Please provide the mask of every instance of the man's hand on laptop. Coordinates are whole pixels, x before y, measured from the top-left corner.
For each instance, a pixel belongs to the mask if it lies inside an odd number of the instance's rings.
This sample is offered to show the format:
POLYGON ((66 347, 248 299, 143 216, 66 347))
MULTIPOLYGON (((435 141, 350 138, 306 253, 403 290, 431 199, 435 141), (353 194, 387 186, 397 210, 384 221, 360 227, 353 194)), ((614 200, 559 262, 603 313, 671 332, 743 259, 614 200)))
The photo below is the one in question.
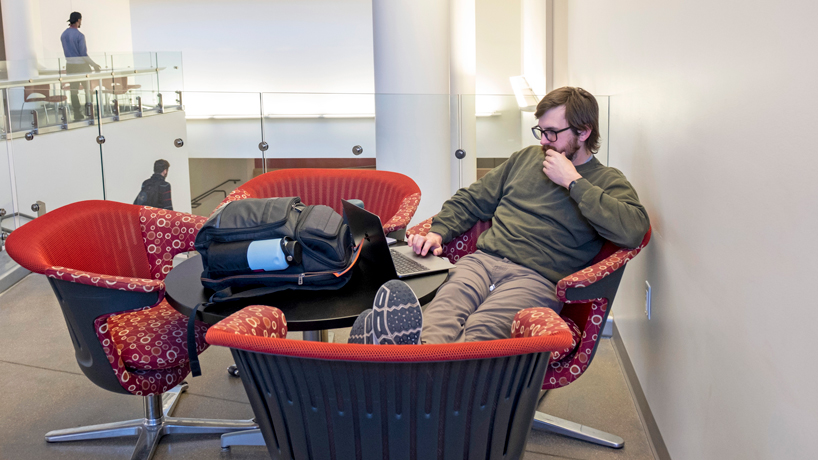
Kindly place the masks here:
POLYGON ((442 236, 439 234, 431 232, 424 236, 423 235, 413 234, 409 236, 407 241, 409 246, 411 246, 415 253, 425 257, 431 249, 433 255, 438 256, 442 255, 443 251, 442 246, 442 236))

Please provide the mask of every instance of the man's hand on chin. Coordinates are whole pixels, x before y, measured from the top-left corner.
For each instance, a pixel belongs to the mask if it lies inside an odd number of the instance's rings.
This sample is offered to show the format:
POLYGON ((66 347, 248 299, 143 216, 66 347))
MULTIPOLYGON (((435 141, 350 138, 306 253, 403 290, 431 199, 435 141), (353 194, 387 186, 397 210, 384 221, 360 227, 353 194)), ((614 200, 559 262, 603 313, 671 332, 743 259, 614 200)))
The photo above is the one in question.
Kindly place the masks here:
POLYGON ((567 159, 564 153, 558 152, 552 149, 545 150, 545 159, 543 162, 543 171, 550 180, 559 185, 567 189, 572 181, 580 179, 582 177, 577 171, 575 167, 571 161, 567 159))

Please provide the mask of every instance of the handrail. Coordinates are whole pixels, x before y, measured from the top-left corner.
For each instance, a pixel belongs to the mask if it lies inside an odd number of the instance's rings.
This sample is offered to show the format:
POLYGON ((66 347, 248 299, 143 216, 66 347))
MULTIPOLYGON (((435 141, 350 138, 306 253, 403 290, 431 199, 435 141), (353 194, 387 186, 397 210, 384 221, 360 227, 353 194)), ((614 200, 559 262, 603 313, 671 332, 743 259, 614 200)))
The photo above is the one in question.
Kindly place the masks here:
POLYGON ((26 218, 30 220, 36 219, 37 218, 20 212, 15 212, 11 214, 5 214, 0 217, 0 232, 10 233, 14 230, 2 226, 2 221, 8 219, 12 218, 17 216, 26 218))
POLYGON ((126 76, 132 76, 137 74, 154 73, 158 73, 166 69, 166 67, 152 67, 144 68, 115 70, 95 72, 90 72, 82 74, 62 74, 44 77, 40 76, 22 80, 11 81, 5 80, 0 80, 0 88, 11 88, 25 86, 56 83, 61 83, 111 78, 126 76))
POLYGON ((224 194, 225 198, 227 197, 227 192, 218 188, 230 182, 238 183, 242 181, 239 179, 228 179, 191 200, 191 207, 196 208, 200 206, 203 199, 210 195, 214 193, 220 192, 224 194))

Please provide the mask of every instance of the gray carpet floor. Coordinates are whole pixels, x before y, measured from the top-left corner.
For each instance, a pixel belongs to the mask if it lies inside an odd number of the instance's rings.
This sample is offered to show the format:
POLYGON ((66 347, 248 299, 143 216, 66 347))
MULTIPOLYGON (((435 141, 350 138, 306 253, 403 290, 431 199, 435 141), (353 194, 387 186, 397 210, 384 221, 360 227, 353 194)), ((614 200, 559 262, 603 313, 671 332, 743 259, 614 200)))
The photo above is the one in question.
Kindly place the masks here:
MULTIPOLYGON (((71 459, 85 460, 130 458, 135 438, 48 444, 44 440, 44 434, 51 430, 124 420, 142 417, 142 398, 111 393, 95 386, 79 371, 69 336, 55 296, 42 275, 31 274, 0 296, 0 460, 71 459)), ((531 431, 524 458, 528 460, 561 459, 605 460, 610 459, 654 459, 649 442, 610 339, 603 339, 593 363, 583 377, 567 387, 549 392, 541 402, 539 410, 601 430, 614 433, 625 439, 625 447, 619 450, 597 446, 548 433, 531 431)), ((203 377, 188 378, 189 390, 182 397, 173 415, 183 417, 250 419, 253 414, 239 379, 229 377, 225 370, 232 362, 229 350, 212 346, 202 355, 203 377)), ((227 451, 221 450, 218 436, 171 435, 162 439, 154 459, 269 459, 269 455, 264 447, 234 447, 227 451)), ((331 338, 337 342, 346 342, 348 329, 332 330, 331 338)), ((297 332, 288 338, 300 338, 297 332)))

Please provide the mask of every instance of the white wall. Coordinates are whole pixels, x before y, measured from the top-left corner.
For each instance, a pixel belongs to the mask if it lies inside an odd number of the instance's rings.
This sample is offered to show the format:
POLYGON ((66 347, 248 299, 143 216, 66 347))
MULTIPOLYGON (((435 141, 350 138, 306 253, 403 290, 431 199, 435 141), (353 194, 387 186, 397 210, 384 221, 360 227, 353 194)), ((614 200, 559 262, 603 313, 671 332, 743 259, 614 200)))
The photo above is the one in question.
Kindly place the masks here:
MULTIPOLYGON (((172 196, 175 210, 190 212, 190 183, 186 147, 176 148, 172 142, 177 138, 185 138, 184 112, 174 112, 144 118, 104 124, 102 128, 106 141, 101 151, 95 139, 98 133, 96 126, 38 135, 31 141, 20 138, 5 143, 14 161, 16 189, 20 212, 31 214, 30 205, 39 200, 45 202, 49 211, 76 201, 104 199, 132 203, 140 189, 141 183, 152 175, 154 161, 163 157, 171 163, 167 180, 172 184, 172 196), (104 160, 105 182, 105 195, 103 195, 102 164, 104 160)), ((0 199, 4 199, 9 192, 1 190, 0 199)), ((0 167, 0 174, 8 174, 5 167, 0 167)), ((3 200, 3 206, 11 213, 11 209, 3 200)), ((5 190, 7 186, 4 179, 1 186, 5 190)), ((5 153, 0 158, 7 160, 5 153)))
MULTIPOLYGON (((265 158, 375 158, 375 123, 374 118, 330 119, 265 119, 264 140, 270 145, 265 158), (363 153, 359 156, 352 154, 352 147, 359 144, 363 149, 363 153)), ((218 120, 199 120, 189 119, 188 124, 189 153, 191 158, 261 158, 261 153, 258 147, 262 134, 260 119, 218 120)))
POLYGON ((130 0, 134 49, 149 51, 181 51, 184 55, 185 91, 365 92, 373 93, 372 33, 371 0, 244 0, 228 2, 212 0, 130 0))
POLYGON ((124 54, 133 52, 130 9, 129 0, 39 0, 42 38, 43 57, 48 60, 64 57, 60 40, 60 36, 68 25, 67 21, 72 11, 79 11, 83 17, 80 31, 85 35, 88 52, 97 61, 97 54, 104 53, 124 54))
POLYGON ((807 47, 818 40, 815 24, 818 6, 807 1, 759 2, 696 0, 670 3, 641 0, 560 2, 567 10, 567 81, 596 93, 611 94, 610 164, 623 170, 638 191, 651 216, 654 234, 650 247, 629 266, 614 307, 617 324, 673 460, 694 459, 815 459, 814 434, 818 424, 818 372, 812 352, 818 309, 809 287, 818 250, 814 230, 818 224, 818 183, 814 178, 818 163, 813 142, 816 121, 818 56, 807 47), (647 278, 653 287, 653 317, 649 322, 644 315, 643 284, 647 278))
POLYGON ((106 139, 103 149, 106 197, 109 200, 132 203, 140 189, 142 182, 153 174, 153 163, 160 158, 169 161, 170 166, 166 180, 171 184, 173 210, 187 212, 191 212, 191 194, 188 156, 189 146, 187 139, 185 116, 184 112, 170 112, 164 114, 129 120, 103 125, 103 133, 106 139), (185 141, 183 147, 176 148, 174 142, 177 138, 185 141))

